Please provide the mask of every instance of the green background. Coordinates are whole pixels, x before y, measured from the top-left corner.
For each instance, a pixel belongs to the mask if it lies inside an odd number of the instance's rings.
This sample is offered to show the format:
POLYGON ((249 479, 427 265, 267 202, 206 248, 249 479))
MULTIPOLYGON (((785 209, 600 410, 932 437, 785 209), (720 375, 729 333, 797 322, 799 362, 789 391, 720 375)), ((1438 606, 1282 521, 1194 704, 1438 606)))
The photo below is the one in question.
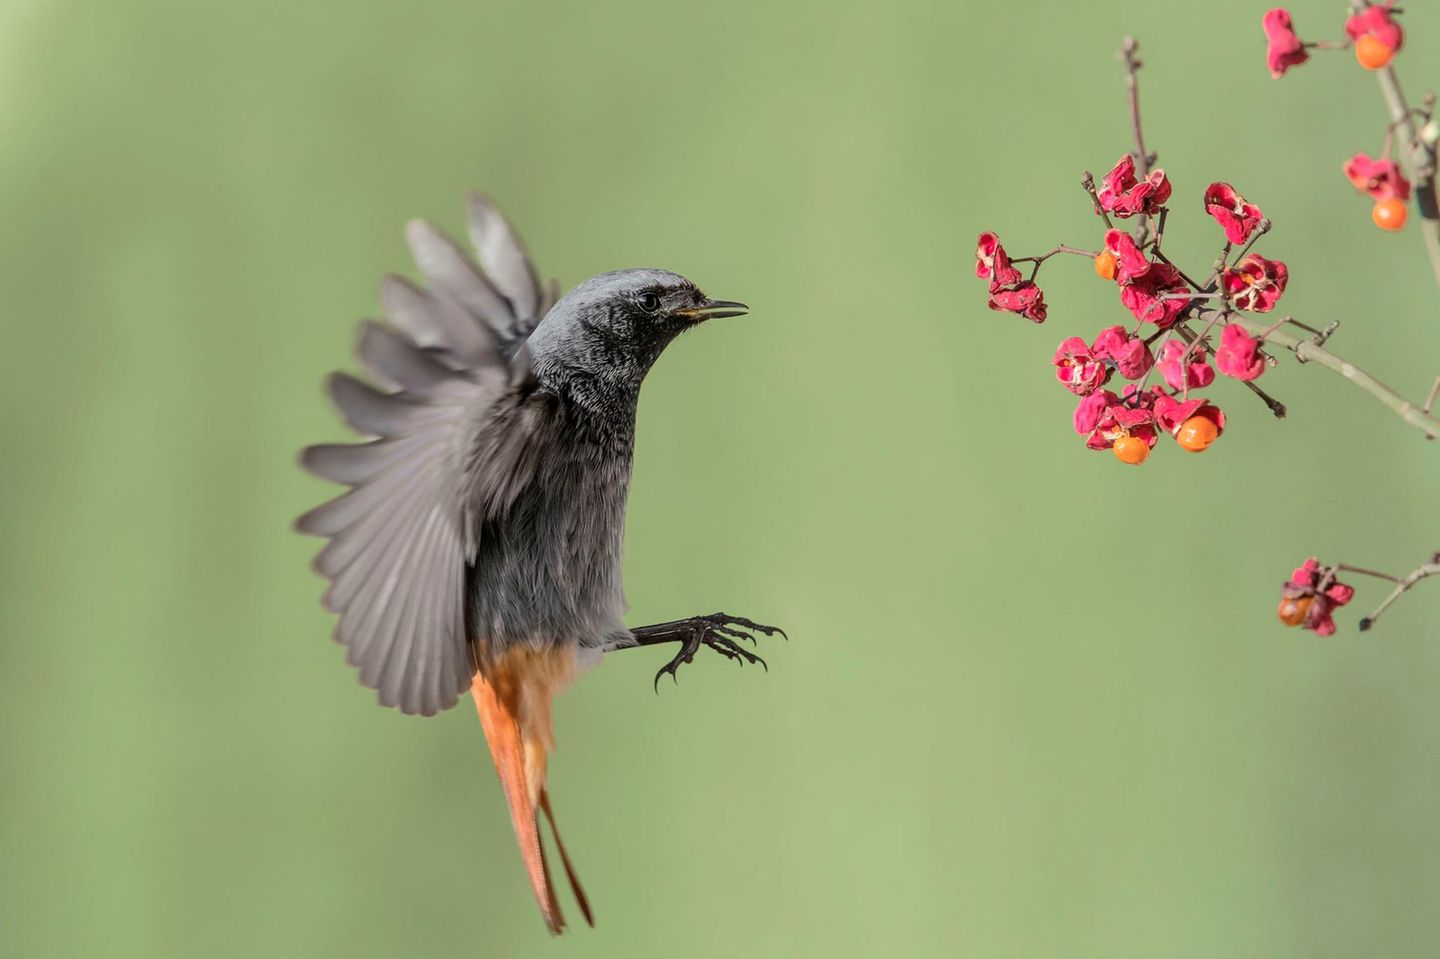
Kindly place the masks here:
MULTIPOLYGON (((1115 47, 1127 30, 1144 41, 1147 132, 1177 188, 1166 248, 1202 273, 1218 244, 1198 197, 1211 179, 1230 179, 1278 224, 1261 249, 1291 263, 1287 309, 1314 322, 1345 321, 1332 347, 1417 397, 1440 368, 1440 313, 1415 230, 1385 236, 1338 171, 1350 152, 1379 150, 1385 121, 1375 81, 1338 53, 1272 83, 1264 69, 1260 2, 1165 3, 333 3, 0 1, 0 277, 4 281, 0 561, 0 950, 7 956, 1039 956, 1329 956, 1430 954, 1440 936, 1439 587, 1426 585, 1363 637, 1354 622, 1384 591, 1368 582, 1330 640, 1278 625, 1278 585, 1307 554, 1405 571, 1437 548, 1435 450, 1370 398, 1322 369, 1287 364, 1263 379, 1293 410, 1281 423, 1230 380, 1212 389, 1231 426, 1204 457, 1163 445, 1141 470, 1083 449, 1047 362, 1058 340, 1128 318, 1082 260, 1057 260, 1042 273, 1052 306, 1044 328, 988 311, 970 259, 976 232, 996 228, 1016 255, 1100 238, 1077 179, 1130 147, 1115 47), (769 675, 706 657, 654 696, 650 678, 668 653, 628 652, 589 674, 559 703, 551 789, 601 925, 550 944, 531 901, 481 734, 467 704, 428 722, 379 709, 344 664, 292 517, 332 492, 293 466, 298 447, 342 435, 319 390, 326 371, 349 363, 354 321, 376 311, 377 278, 409 267, 400 227, 418 214, 458 231, 467 188, 488 189, 518 223, 543 270, 570 283, 611 267, 665 265, 755 310, 683 338, 645 387, 626 553, 634 624, 721 608, 787 626, 792 642, 767 644, 769 675)), ((1440 11, 1412 3, 1401 69, 1417 97, 1440 54, 1440 11)), ((1303 34, 1338 36, 1340 3, 1298 7, 1303 34)))

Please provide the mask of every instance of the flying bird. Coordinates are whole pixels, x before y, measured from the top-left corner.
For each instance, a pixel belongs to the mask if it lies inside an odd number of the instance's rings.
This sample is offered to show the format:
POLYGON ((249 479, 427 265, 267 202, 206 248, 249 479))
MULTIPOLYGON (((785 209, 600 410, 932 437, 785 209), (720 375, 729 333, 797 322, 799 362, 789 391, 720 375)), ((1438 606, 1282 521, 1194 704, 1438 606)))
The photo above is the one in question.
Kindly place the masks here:
POLYGON ((362 322, 356 351, 373 384, 338 371, 328 379, 328 391, 342 418, 367 442, 311 446, 300 455, 304 468, 351 490, 299 517, 297 530, 329 539, 313 563, 330 582, 323 604, 339 616, 335 634, 364 685, 377 691, 379 702, 408 714, 434 715, 470 691, 504 792, 523 860, 544 921, 553 934, 565 927, 538 826, 543 811, 580 910, 593 926, 592 912, 555 825, 546 783, 547 756, 553 747, 551 701, 581 671, 619 649, 678 642, 678 653, 655 676, 655 686, 706 647, 740 664, 764 662, 738 641, 785 633, 745 618, 716 613, 631 629, 624 625, 621 554, 640 388, 647 371, 674 337, 708 319, 743 315, 744 303, 708 298, 684 276, 658 269, 628 269, 594 276, 560 297, 556 282, 543 285, 517 233, 488 197, 472 193, 467 208, 474 259, 432 225, 418 220, 407 225, 406 238, 426 286, 391 275, 382 282, 381 301, 388 322, 362 322))

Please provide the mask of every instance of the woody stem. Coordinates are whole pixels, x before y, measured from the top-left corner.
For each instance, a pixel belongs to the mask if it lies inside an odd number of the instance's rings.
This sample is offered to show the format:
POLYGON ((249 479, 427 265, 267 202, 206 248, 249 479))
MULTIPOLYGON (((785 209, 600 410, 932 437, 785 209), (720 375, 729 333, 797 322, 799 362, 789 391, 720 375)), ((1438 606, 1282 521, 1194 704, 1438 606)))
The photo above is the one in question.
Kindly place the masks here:
MULTIPOLYGON (((1351 383, 1372 395, 1398 415, 1407 423, 1423 432, 1429 440, 1440 436, 1440 420, 1350 362, 1332 353, 1313 339, 1303 339, 1277 329, 1269 331, 1263 340, 1268 344, 1290 350, 1302 362, 1314 362, 1340 375, 1351 383)), ((1258 337, 1269 329, 1269 325, 1239 314, 1231 314, 1229 322, 1239 324, 1250 334, 1258 337)), ((1200 311, 1202 317, 1210 311, 1200 311)))
POLYGON ((1342 571, 1352 573, 1358 575, 1363 575, 1388 581, 1392 583, 1398 583, 1402 581, 1400 577, 1395 576, 1366 568, 1357 567, 1342 563, 1337 563, 1334 568, 1342 571))
POLYGON ((1089 170, 1083 172, 1081 184, 1091 199, 1095 213, 1102 217, 1108 229, 1113 228, 1113 224, 1108 214, 1104 209, 1099 199, 1093 175, 1089 170))
POLYGON ((1188 400, 1189 384, 1190 378, 1188 367, 1191 357, 1198 345, 1204 342, 1205 338, 1224 313, 1216 310, 1199 334, 1187 342, 1186 348, 1179 360, 1179 373, 1182 382, 1181 401, 1188 400))
POLYGON ((1098 254, 1094 251, 1085 250, 1068 246, 1062 244, 1047 252, 1036 256, 1012 257, 1010 263, 1031 262, 1038 264, 1042 263, 1054 256, 1060 254, 1069 254, 1083 256, 1093 259, 1098 254))
POLYGON ((1440 562, 1431 562, 1420 566, 1402 579, 1394 580, 1397 584, 1393 590, 1372 613, 1360 620, 1359 627, 1362 631, 1368 630, 1397 599, 1412 587, 1425 578, 1435 575, 1440 574, 1440 562))
MULTIPOLYGON (((1288 411, 1286 405, 1252 382, 1247 380, 1240 381, 1263 401, 1276 418, 1284 418, 1288 411)), ((1199 310, 1194 315, 1196 319, 1207 320, 1207 331, 1218 321, 1240 322, 1240 317, 1226 309, 1220 310, 1199 310)), ((1177 331, 1187 344, 1192 344, 1199 338, 1183 324, 1177 324, 1177 331)))
MULTIPOLYGON (((1142 65, 1138 57, 1139 42, 1132 36, 1125 36, 1119 56, 1125 67, 1127 93, 1132 130, 1136 146, 1135 156, 1136 176, 1142 181, 1149 175, 1155 157, 1146 150, 1140 108, 1138 82, 1138 71, 1142 65)), ((1142 216, 1134 237, 1137 244, 1142 246, 1149 239, 1150 219, 1148 215, 1142 216)))
POLYGON ((1270 230, 1272 225, 1270 219, 1262 217, 1257 224, 1255 229, 1249 239, 1235 259, 1236 264, 1243 259, 1258 240, 1270 230))

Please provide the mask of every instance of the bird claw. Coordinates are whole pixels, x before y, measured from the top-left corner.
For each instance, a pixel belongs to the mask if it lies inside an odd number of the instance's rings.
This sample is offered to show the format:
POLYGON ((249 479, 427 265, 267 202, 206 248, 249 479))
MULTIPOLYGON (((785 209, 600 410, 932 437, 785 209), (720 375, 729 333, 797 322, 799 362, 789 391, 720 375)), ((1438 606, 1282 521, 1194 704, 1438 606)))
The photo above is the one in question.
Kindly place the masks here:
POLYGON ((741 666, 759 664, 768 673, 768 666, 763 658, 741 646, 736 640, 745 640, 758 647, 754 632, 769 637, 777 635, 789 640, 783 629, 768 626, 745 618, 716 613, 694 618, 690 634, 682 641, 680 650, 673 659, 656 673, 654 687, 657 694, 660 678, 668 673, 678 685, 678 669, 683 664, 689 664, 702 646, 712 649, 741 666))

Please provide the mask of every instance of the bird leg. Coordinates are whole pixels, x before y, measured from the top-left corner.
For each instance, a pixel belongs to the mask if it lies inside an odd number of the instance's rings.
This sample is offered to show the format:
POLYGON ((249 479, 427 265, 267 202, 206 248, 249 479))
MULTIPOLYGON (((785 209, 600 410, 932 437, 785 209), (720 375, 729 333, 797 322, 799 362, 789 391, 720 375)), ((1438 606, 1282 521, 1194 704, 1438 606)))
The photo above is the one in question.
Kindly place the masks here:
POLYGON ((751 620, 722 613, 713 614, 636 628, 631 631, 635 646, 641 647, 673 642, 680 643, 680 649, 674 658, 657 672, 654 685, 657 691, 660 678, 668 672, 675 682, 679 665, 691 663, 701 647, 706 646, 743 666, 747 663, 760 665, 769 671, 763 659, 742 647, 736 640, 744 640, 758 646, 754 632, 768 637, 777 635, 788 638, 782 629, 757 623, 751 620))

